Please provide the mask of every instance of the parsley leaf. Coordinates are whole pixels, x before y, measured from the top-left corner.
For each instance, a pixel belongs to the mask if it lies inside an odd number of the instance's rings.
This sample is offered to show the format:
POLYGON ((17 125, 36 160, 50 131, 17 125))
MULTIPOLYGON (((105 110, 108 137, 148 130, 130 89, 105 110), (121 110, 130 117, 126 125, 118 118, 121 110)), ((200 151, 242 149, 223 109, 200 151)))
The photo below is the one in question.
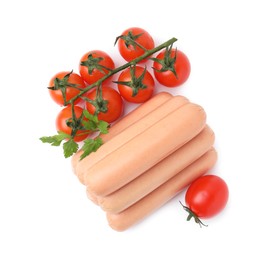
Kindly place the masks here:
POLYGON ((69 157, 78 151, 79 146, 73 139, 69 139, 68 141, 63 144, 64 155, 66 159, 67 158, 69 157))
POLYGON ((48 143, 52 145, 53 146, 60 146, 61 142, 66 139, 71 137, 67 134, 63 132, 60 131, 59 130, 57 135, 49 136, 45 136, 40 138, 40 140, 44 143, 48 143))
POLYGON ((90 121, 92 121, 96 123, 98 122, 98 119, 96 115, 92 115, 91 112, 90 114, 88 110, 84 109, 83 112, 83 114, 85 117, 86 118, 90 121))
POLYGON ((102 120, 98 120, 98 119, 97 115, 93 115, 91 114, 86 110, 83 111, 85 118, 88 120, 84 120, 82 123, 85 129, 92 131, 100 131, 100 133, 104 134, 108 133, 109 124, 106 122, 102 120))
MULTIPOLYGON (((103 143, 103 141, 99 135, 108 133, 108 129, 110 125, 106 122, 98 119, 97 115, 90 114, 87 110, 83 110, 83 114, 87 120, 82 120, 82 126, 83 130, 88 130, 91 132, 98 132, 98 136, 94 139, 90 138, 85 140, 82 147, 83 153, 80 158, 81 160, 87 156, 91 153, 96 151, 103 143)), ((48 143, 54 146, 60 146, 63 141, 64 158, 67 158, 71 156, 79 150, 79 144, 75 142, 73 136, 60 131, 59 130, 57 135, 40 137, 40 140, 44 143, 48 143)))
POLYGON ((109 124, 105 121, 100 120, 97 125, 97 127, 100 132, 100 133, 105 134, 109 133, 108 132, 109 124))
POLYGON ((90 153, 95 152, 96 152, 99 147, 103 144, 103 140, 99 137, 95 138, 97 139, 88 139, 84 141, 84 145, 82 147, 83 153, 80 157, 80 161, 81 160, 90 154, 90 153))

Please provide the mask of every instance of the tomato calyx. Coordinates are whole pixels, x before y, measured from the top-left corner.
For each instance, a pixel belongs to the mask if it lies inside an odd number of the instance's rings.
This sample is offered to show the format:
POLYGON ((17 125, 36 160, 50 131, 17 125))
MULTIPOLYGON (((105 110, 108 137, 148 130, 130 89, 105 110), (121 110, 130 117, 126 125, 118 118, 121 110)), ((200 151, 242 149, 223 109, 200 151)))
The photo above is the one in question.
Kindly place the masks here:
POLYGON ((75 113, 74 106, 73 104, 72 106, 72 117, 66 120, 66 125, 71 128, 71 137, 72 139, 77 135, 75 134, 79 131, 77 130, 84 130, 84 128, 82 124, 83 118, 83 113, 77 118, 75 113))
POLYGON ((106 74, 106 70, 108 71, 112 71, 112 69, 102 65, 101 66, 100 62, 105 59, 102 57, 93 57, 93 53, 90 53, 85 61, 81 61, 80 65, 82 66, 86 66, 88 70, 88 74, 91 75, 95 69, 99 71, 105 75, 106 74))
POLYGON ((206 227, 209 225, 204 224, 200 219, 191 209, 184 205, 183 205, 181 201, 179 201, 179 202, 185 211, 187 211, 189 214, 186 220, 189 221, 190 221, 193 217, 195 221, 198 225, 199 224, 200 227, 204 226, 206 227))
POLYGON ((172 57, 171 58, 172 50, 172 45, 173 47, 172 43, 170 46, 166 47, 163 59, 153 58, 149 58, 156 62, 162 65, 161 69, 157 69, 153 67, 153 69, 157 71, 158 72, 162 72, 171 71, 175 76, 177 79, 177 74, 175 68, 175 64, 177 56, 177 51, 175 51, 175 55, 172 57))
MULTIPOLYGON (((104 100, 101 96, 95 100, 87 100, 85 96, 87 92, 95 88, 101 88, 101 84, 114 75, 119 72, 137 64, 143 61, 147 58, 177 41, 178 40, 174 37, 163 43, 158 46, 147 49, 136 42, 143 34, 139 33, 129 38, 135 37, 135 39, 129 39, 133 45, 133 48, 137 46, 144 50, 143 54, 135 57, 124 64, 116 68, 109 68, 100 64, 106 59, 99 56, 100 57, 95 58, 92 53, 88 55, 88 59, 81 61, 81 66, 91 65, 89 70, 94 73, 93 70, 97 69, 102 72, 104 76, 88 84, 88 86, 80 87, 82 86, 68 82, 71 81, 70 76, 73 76, 72 71, 68 73, 61 79, 57 79, 50 84, 49 90, 60 90, 63 97, 63 105, 66 107, 75 105, 78 98, 83 99, 91 103, 96 103, 96 107, 100 110, 95 113, 108 111, 110 109, 106 106, 111 104, 108 100, 104 100), (79 92, 67 100, 69 94, 67 88, 71 87, 79 90, 79 92)), ((69 115, 70 119, 64 121, 72 128, 74 128, 72 132, 67 130, 68 134, 63 130, 58 130, 56 135, 48 136, 44 136, 39 138, 43 143, 47 143, 53 146, 59 146, 63 143, 64 154, 65 158, 69 157, 78 151, 79 145, 76 143, 81 141, 75 138, 79 136, 83 137, 93 132, 98 132, 98 135, 94 139, 85 137, 84 143, 82 149, 84 152, 80 159, 82 159, 91 153, 97 150, 102 144, 102 139, 98 136, 101 134, 106 134, 110 125, 105 121, 98 119, 97 115, 92 115, 87 118, 87 110, 83 109, 84 116, 88 119, 85 119, 80 117, 76 118, 69 115)), ((148 87, 141 84, 140 88, 144 89, 144 88, 148 87)), ((143 78, 146 71, 139 78, 143 78)), ((134 95, 139 91, 134 90, 134 95)), ((118 37, 116 40, 120 39, 122 37, 118 37)), ((129 32, 131 36, 133 32, 129 32)))
POLYGON ((135 66, 130 66, 130 70, 131 80, 129 81, 113 81, 114 83, 127 86, 131 88, 132 88, 132 97, 135 97, 138 93, 140 89, 146 89, 147 87, 148 86, 143 83, 144 77, 147 71, 146 67, 145 67, 143 72, 142 73, 139 77, 136 77, 135 72, 136 66, 134 65, 135 66))
POLYGON ((102 87, 100 86, 98 86, 96 90, 96 98, 93 100, 86 97, 82 97, 82 99, 91 104, 95 107, 95 115, 98 115, 100 112, 105 113, 108 111, 108 100, 104 100, 102 94, 102 87))
POLYGON ((70 76, 73 72, 73 70, 70 70, 72 71, 67 74, 61 79, 60 79, 56 77, 54 80, 54 85, 52 87, 48 87, 48 89, 55 91, 56 90, 60 90, 62 94, 64 102, 65 105, 66 103, 66 90, 68 87, 75 88, 79 90, 82 90, 82 88, 77 87, 80 85, 71 83, 69 81, 70 76))
POLYGON ((117 37, 116 38, 114 45, 116 44, 119 39, 122 39, 124 41, 126 48, 130 49, 130 45, 131 47, 132 45, 133 49, 137 49, 135 48, 138 47, 144 50, 145 51, 147 51, 147 49, 143 46, 137 42, 136 41, 142 34, 143 36, 143 33, 137 34, 136 35, 131 32, 133 31, 128 31, 127 35, 121 35, 117 37))

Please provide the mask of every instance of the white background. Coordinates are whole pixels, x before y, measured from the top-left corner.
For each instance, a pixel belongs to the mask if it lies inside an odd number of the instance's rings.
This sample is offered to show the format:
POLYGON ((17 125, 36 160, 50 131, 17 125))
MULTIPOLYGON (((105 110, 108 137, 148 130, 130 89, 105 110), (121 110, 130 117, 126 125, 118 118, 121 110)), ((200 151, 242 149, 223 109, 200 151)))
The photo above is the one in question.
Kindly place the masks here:
POLYGON ((15 259, 115 259, 119 260, 156 259, 246 259, 269 259, 269 204, 270 192, 268 179, 270 168, 269 164, 270 130, 269 122, 270 52, 270 9, 267 1, 229 1, 137 1, 46 1, 1 1, 0 9, 1 38, 0 42, 1 96, 0 136, 1 158, 0 191, 0 259, 6 260, 15 259), (193 222, 185 222, 186 214, 179 205, 178 200, 184 198, 183 194, 172 200, 141 223, 128 231, 120 233, 109 228, 103 212, 86 198, 85 190, 72 173, 69 160, 63 158, 61 149, 41 143, 38 137, 55 134, 54 119, 60 108, 51 101, 46 88, 49 80, 55 73, 64 70, 78 70, 78 62, 82 55, 89 50, 100 49, 109 53, 119 66, 122 61, 113 45, 115 38, 125 29, 132 26, 138 26, 146 29, 159 44, 173 37, 179 38, 176 47, 186 53, 191 62, 192 72, 188 82, 173 92, 185 96, 204 107, 208 116, 208 122, 216 134, 216 148, 219 154, 218 163, 212 171, 225 179, 230 189, 230 198, 226 209, 217 217, 204 221, 210 226, 201 229, 193 222))

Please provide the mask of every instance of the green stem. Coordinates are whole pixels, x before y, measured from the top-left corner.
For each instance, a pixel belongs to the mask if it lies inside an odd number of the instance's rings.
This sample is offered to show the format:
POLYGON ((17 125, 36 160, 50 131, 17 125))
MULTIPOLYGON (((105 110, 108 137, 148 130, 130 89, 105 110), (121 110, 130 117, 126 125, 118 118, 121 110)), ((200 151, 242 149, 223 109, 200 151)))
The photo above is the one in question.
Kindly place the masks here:
POLYGON ((189 214, 187 218, 187 221, 190 221, 193 217, 195 221, 195 222, 200 225, 200 227, 204 226, 206 227, 209 225, 204 224, 196 214, 189 208, 183 205, 181 201, 179 201, 184 210, 188 212, 189 214))
POLYGON ((78 130, 77 121, 78 120, 75 113, 74 103, 71 104, 72 112, 72 119, 74 126, 73 128, 72 126, 71 137, 74 138, 78 130))
POLYGON ((103 81, 115 74, 133 65, 135 65, 139 62, 145 59, 155 53, 171 45, 175 42, 177 41, 177 39, 173 37, 173 38, 154 48, 149 50, 146 50, 144 54, 127 63, 114 69, 115 70, 108 71, 110 72, 94 83, 88 86, 82 90, 74 97, 65 103, 65 105, 72 104, 76 99, 95 87, 100 86, 103 81))

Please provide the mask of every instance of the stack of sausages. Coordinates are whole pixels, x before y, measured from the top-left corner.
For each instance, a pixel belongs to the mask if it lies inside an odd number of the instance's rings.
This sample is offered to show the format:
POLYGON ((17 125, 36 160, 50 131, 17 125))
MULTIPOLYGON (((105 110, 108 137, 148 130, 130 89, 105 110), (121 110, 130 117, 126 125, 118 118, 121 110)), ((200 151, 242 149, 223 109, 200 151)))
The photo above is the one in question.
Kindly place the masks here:
POLYGON ((202 107, 191 102, 183 96, 173 96, 166 92, 161 92, 132 111, 111 127, 108 134, 102 136, 104 143, 98 150, 80 161, 81 150, 72 157, 72 165, 74 172, 82 183, 86 185, 88 197, 105 211, 110 226, 117 231, 123 231, 137 223, 171 199, 194 180, 208 171, 216 163, 217 155, 213 147, 214 141, 214 133, 206 123, 206 114, 202 107))

